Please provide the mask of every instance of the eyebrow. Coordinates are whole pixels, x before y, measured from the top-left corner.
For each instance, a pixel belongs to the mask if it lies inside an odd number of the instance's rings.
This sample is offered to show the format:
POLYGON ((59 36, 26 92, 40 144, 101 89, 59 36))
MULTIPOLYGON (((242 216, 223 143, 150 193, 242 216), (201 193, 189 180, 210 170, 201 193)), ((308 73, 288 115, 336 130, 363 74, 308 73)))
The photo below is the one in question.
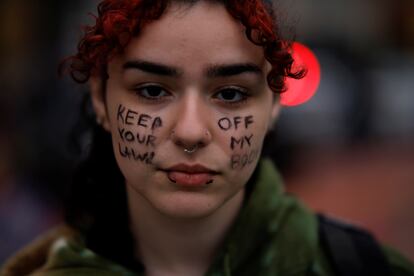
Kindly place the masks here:
POLYGON ((182 71, 174 67, 154 62, 145 61, 141 60, 134 60, 132 61, 128 61, 123 65, 123 69, 125 70, 132 69, 137 69, 144 72, 157 75, 173 77, 178 77, 182 75, 182 71))
POLYGON ((206 70, 206 75, 211 78, 222 77, 228 77, 242 74, 247 73, 252 73, 260 75, 264 74, 258 65, 251 63, 240 63, 240 64, 218 65, 214 65, 210 67, 206 70))
MULTIPOLYGON (((241 63, 239 64, 218 64, 209 66, 205 71, 206 76, 210 78, 227 77, 234 76, 247 73, 251 73, 261 75, 263 73, 260 67, 255 64, 251 63, 241 63)), ((141 60, 133 60, 131 61, 127 61, 123 66, 124 70, 134 69, 142 71, 148 73, 163 76, 174 77, 178 77, 183 75, 183 71, 175 67, 159 63, 141 60)))

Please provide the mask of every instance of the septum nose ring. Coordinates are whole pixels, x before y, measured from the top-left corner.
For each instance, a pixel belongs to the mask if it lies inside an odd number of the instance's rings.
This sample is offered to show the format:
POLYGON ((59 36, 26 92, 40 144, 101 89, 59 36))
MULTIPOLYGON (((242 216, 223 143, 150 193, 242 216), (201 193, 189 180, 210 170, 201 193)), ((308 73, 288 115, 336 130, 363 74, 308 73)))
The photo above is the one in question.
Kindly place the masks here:
POLYGON ((192 154, 196 152, 199 149, 204 147, 209 141, 210 138, 211 140, 211 136, 207 130, 205 132, 205 136, 199 141, 192 141, 196 143, 189 147, 187 147, 187 145, 182 140, 177 138, 175 135, 175 130, 172 130, 171 135, 171 137, 173 141, 177 146, 181 147, 185 154, 192 154))
POLYGON ((198 149, 198 145, 194 145, 193 147, 189 148, 184 148, 184 152, 188 154, 192 154, 193 153, 198 149))

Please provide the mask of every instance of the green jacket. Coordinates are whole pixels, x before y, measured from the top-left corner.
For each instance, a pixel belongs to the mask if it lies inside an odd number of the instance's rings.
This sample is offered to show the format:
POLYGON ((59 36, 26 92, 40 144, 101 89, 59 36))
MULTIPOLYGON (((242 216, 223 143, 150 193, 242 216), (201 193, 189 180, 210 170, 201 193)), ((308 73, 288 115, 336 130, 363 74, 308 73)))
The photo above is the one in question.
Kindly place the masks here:
MULTIPOLYGON (((211 276, 246 275, 276 276, 281 275, 285 276, 294 275, 324 276, 333 275, 325 254, 321 248, 318 239, 318 230, 316 216, 295 198, 284 193, 280 178, 270 161, 265 160, 260 162, 257 180, 236 221, 210 268, 207 274, 211 276)), ((84 246, 81 237, 74 231, 65 226, 47 235, 24 250, 7 263, 0 275, 24 275, 28 274, 45 276, 90 275, 114 276, 119 275, 144 275, 144 272, 133 272, 99 256, 84 246)), ((414 275, 414 265, 389 248, 383 248, 388 259, 393 276, 414 275)))

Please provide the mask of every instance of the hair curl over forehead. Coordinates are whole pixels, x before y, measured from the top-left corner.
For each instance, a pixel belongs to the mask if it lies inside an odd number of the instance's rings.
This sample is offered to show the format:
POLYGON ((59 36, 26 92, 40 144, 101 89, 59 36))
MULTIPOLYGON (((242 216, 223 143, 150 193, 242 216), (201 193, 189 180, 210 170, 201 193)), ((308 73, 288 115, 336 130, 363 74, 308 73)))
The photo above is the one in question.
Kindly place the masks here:
POLYGON ((268 85, 273 92, 280 93, 285 90, 285 77, 300 78, 305 74, 304 70, 293 71, 292 67, 293 59, 289 51, 290 45, 280 37, 270 1, 253 0, 147 0, 104 0, 99 5, 95 25, 85 27, 85 33, 78 45, 78 50, 76 54, 67 58, 63 63, 63 67, 68 64, 67 70, 76 82, 83 83, 87 82, 91 76, 99 76, 107 79, 107 65, 111 58, 122 53, 125 48, 133 37, 138 36, 143 28, 152 21, 159 19, 172 2, 194 4, 199 1, 212 1, 222 3, 233 17, 241 22, 246 29, 246 36, 253 43, 263 47, 265 57, 273 67, 267 77, 268 85))

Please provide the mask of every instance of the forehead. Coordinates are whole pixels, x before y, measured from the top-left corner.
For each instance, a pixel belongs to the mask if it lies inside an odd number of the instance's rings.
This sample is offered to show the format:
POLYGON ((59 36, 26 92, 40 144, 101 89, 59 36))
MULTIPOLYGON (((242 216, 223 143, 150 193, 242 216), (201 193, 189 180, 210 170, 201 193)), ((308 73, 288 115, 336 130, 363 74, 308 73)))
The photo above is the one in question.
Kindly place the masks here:
POLYGON ((186 67, 190 64, 194 70, 199 66, 207 64, 238 63, 245 62, 255 63, 260 66, 264 65, 265 61, 262 48, 254 44, 246 38, 244 26, 230 15, 222 4, 209 1, 201 1, 191 6, 174 3, 169 7, 160 19, 149 24, 143 29, 140 35, 132 40, 126 49, 124 56, 125 59, 145 59, 158 62, 186 67))

